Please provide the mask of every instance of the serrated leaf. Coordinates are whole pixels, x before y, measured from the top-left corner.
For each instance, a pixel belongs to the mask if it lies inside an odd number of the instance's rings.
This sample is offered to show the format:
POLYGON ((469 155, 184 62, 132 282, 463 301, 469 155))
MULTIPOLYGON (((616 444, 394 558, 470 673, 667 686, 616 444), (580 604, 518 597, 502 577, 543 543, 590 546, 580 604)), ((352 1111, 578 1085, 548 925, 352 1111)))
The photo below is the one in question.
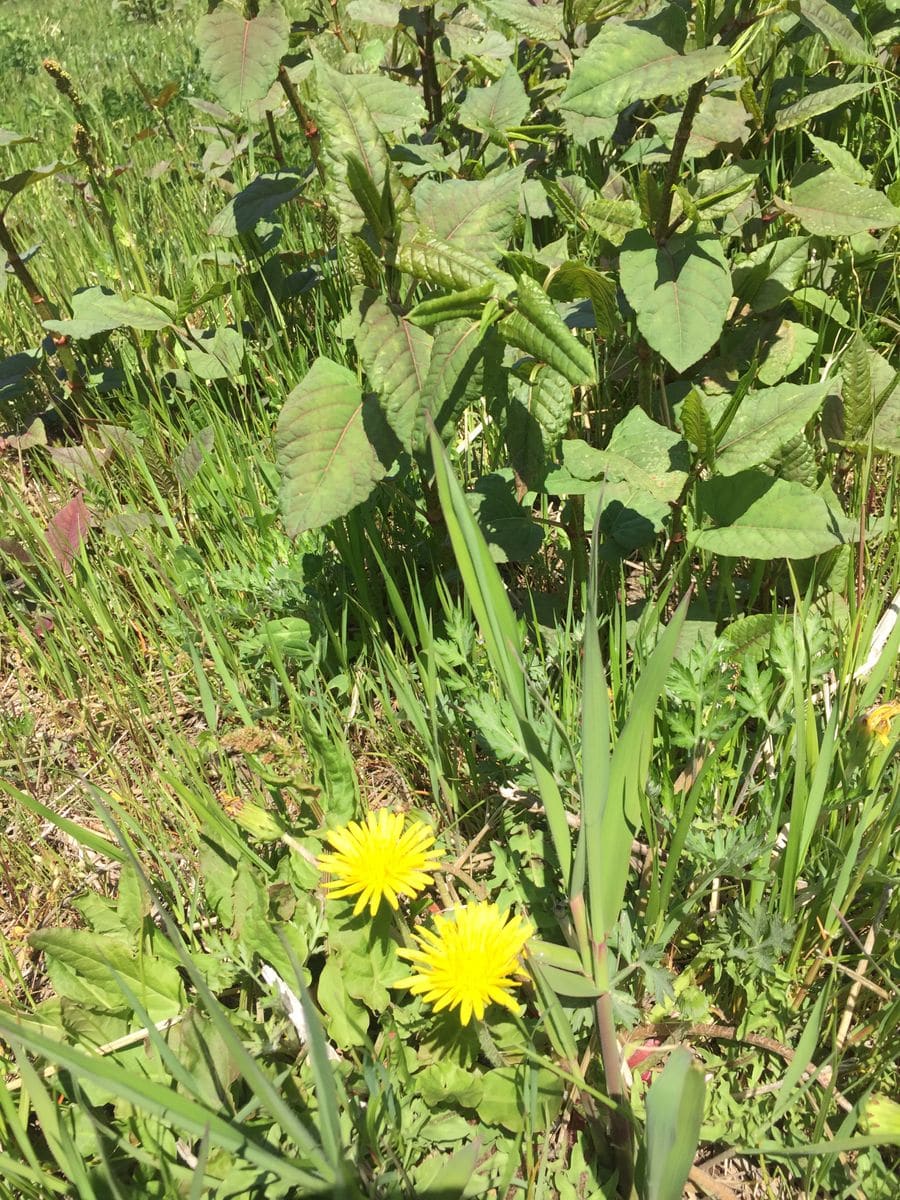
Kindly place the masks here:
POLYGON ((342 234, 360 233, 366 223, 365 215, 348 184, 348 155, 356 158, 368 175, 379 198, 388 187, 395 212, 401 220, 410 209, 411 199, 390 160, 388 148, 355 77, 337 71, 316 56, 315 76, 316 96, 312 108, 321 138, 319 158, 327 183, 326 197, 335 210, 342 234))
POLYGON ((548 294, 552 300, 569 301, 584 297, 591 300, 597 328, 604 336, 611 337, 621 326, 622 322, 618 307, 616 285, 612 278, 583 263, 569 260, 554 270, 546 284, 548 294))
POLYGON ((718 47, 711 47, 682 54, 672 45, 673 39, 659 35, 660 21, 605 23, 577 61, 570 80, 561 100, 561 107, 591 117, 615 117, 635 101, 655 98, 660 95, 677 96, 686 91, 695 83, 719 69, 728 60, 728 50, 718 47))
POLYGON ((760 559, 779 558, 805 558, 824 553, 836 546, 853 541, 858 531, 855 523, 823 497, 796 483, 773 477, 755 468, 730 476, 716 476, 697 485, 697 497, 700 507, 717 527, 691 531, 687 541, 698 548, 722 555, 760 559))
POLYGON ((509 25, 524 37, 553 43, 562 37, 562 7, 556 4, 533 5, 527 0, 480 0, 480 7, 498 20, 509 25))
POLYGON ((134 990, 155 1022, 182 1011, 185 1001, 184 989, 177 968, 169 961, 147 954, 135 955, 132 948, 124 939, 85 930, 52 929, 39 931, 30 935, 30 944, 45 955, 52 979, 56 971, 60 971, 65 981, 61 994, 70 994, 66 985, 75 977, 80 984, 72 998, 85 1001, 102 1010, 128 1007, 126 1000, 116 987, 113 971, 134 990))
POLYGON ((767 466, 774 471, 779 477, 814 488, 817 480, 817 468, 814 449, 805 434, 799 433, 782 446, 777 454, 767 462, 767 466))
POLYGON ((871 426, 874 411, 874 399, 868 345, 860 332, 856 330, 841 360, 842 386, 841 392, 843 415, 843 437, 849 442, 857 442, 866 439, 871 426))
POLYGON ((508 141, 506 130, 522 125, 529 113, 530 105, 525 88, 514 65, 510 63, 499 80, 488 87, 469 88, 459 108, 457 119, 464 126, 503 144, 508 141))
POLYGON ((882 192, 858 185, 833 168, 826 168, 812 175, 792 188, 790 203, 773 196, 776 206, 797 218, 810 233, 822 235, 852 235, 873 228, 887 228, 900 223, 900 210, 893 205, 882 192))
POLYGON ((601 197, 593 197, 583 209, 583 218, 589 227, 595 230, 614 246, 619 247, 629 232, 640 228, 642 221, 640 206, 634 201, 626 199, 612 200, 601 197))
POLYGON ((431 357, 433 339, 429 334, 393 312, 382 298, 371 292, 364 292, 360 299, 360 328, 355 340, 357 350, 371 384, 380 396, 386 418, 401 444, 408 451, 412 448, 413 432, 431 357))
POLYGON ((497 329, 504 340, 552 367, 562 375, 574 386, 596 382, 593 354, 574 337, 557 312, 552 302, 540 286, 528 276, 522 275, 517 284, 517 311, 499 322, 497 329))
POLYGON ((439 285, 453 291, 465 291, 489 283, 495 286, 498 299, 507 296, 517 287, 515 279, 482 259, 433 235, 427 230, 419 229, 398 248, 395 265, 402 271, 426 282, 439 285))
POLYGON ((747 393, 719 445, 716 463, 717 470, 724 475, 734 475, 771 457, 810 421, 821 406, 831 385, 827 382, 803 386, 787 384, 747 393))
POLYGON ((521 383, 512 389, 505 427, 506 442, 512 464, 520 478, 531 488, 539 487, 552 458, 570 423, 573 406, 573 389, 568 380, 552 368, 546 366, 538 369, 527 384, 521 383))
POLYGON ((871 64, 875 61, 869 50, 863 37, 845 13, 828 0, 793 0, 791 6, 805 24, 823 37, 841 61, 853 65, 871 64))
POLYGON ((271 2, 261 7, 257 17, 248 20, 236 9, 224 4, 199 19, 195 30, 202 68, 209 74, 213 90, 220 102, 232 112, 243 113, 252 102, 265 96, 277 74, 281 59, 288 50, 289 22, 280 4, 271 2))
POLYGON ((696 448, 701 461, 708 467, 714 466, 716 454, 715 438, 711 420, 700 392, 694 388, 688 394, 682 406, 680 417, 681 425, 686 437, 696 448))
POLYGON ((480 391, 480 367, 482 362, 484 331, 479 322, 458 321, 443 326, 434 338, 428 372, 422 385, 420 406, 416 418, 413 442, 414 449, 420 449, 424 443, 426 434, 423 418, 425 411, 430 412, 438 432, 442 434, 454 425, 466 404, 475 399, 480 391))
POLYGON ((714 233, 675 234, 660 247, 646 230, 633 230, 623 241, 620 256, 620 280, 623 291, 636 314, 638 327, 652 348, 656 350, 678 371, 684 371, 706 353, 719 337, 732 295, 731 279, 720 241, 714 233))
POLYGON ((495 261, 505 248, 511 236, 518 212, 525 167, 492 174, 480 180, 423 180, 416 189, 414 199, 416 213, 423 227, 448 244, 456 244, 485 260, 495 261))
POLYGON ((355 374, 332 360, 321 357, 316 359, 303 381, 288 395, 278 421, 276 439, 279 469, 281 473, 281 501, 287 532, 292 537, 305 530, 319 527, 348 513, 368 497, 385 470, 369 434, 368 411, 355 374))
POLYGON ((43 322, 46 329, 78 339, 85 339, 100 333, 124 327, 142 330, 160 330, 172 324, 175 318, 170 301, 158 296, 149 297, 136 294, 126 298, 117 296, 107 289, 95 286, 77 293, 72 298, 73 318, 65 320, 43 322))
POLYGON ((856 83, 852 84, 840 84, 813 92, 778 111, 775 118, 775 130, 782 131, 806 123, 815 117, 831 111, 836 108, 846 106, 873 87, 874 83, 856 83))
POLYGON ((286 170, 259 176, 234 196, 210 223, 207 232, 212 236, 233 237, 253 229, 259 222, 268 218, 282 205, 296 198, 302 192, 303 180, 300 171, 286 170))

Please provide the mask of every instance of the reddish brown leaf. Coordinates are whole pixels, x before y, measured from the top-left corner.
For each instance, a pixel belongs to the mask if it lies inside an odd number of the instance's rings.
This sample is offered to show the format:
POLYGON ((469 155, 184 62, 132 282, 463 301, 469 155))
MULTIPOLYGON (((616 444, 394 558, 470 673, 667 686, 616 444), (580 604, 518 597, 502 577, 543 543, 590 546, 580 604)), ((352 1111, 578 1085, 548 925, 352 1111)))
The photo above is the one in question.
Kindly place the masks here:
POLYGON ((85 540, 92 522, 92 517, 84 501, 83 492, 79 491, 51 520, 46 531, 47 541, 59 567, 67 575, 71 573, 74 559, 85 540))

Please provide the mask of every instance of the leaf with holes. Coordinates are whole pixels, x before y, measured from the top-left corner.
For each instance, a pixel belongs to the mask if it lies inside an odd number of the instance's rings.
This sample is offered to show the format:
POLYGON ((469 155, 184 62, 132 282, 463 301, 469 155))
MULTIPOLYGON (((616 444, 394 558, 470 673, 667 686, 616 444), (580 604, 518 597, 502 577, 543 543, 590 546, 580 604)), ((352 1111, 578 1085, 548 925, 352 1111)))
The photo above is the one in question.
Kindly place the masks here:
POLYGON ((327 358, 317 358, 302 382, 289 395, 280 414, 276 433, 278 462, 282 480, 281 502, 288 534, 292 537, 303 531, 319 527, 346 514, 367 498, 386 469, 378 453, 381 445, 372 410, 378 406, 364 401, 355 373, 327 358))
POLYGON ((264 97, 275 79, 281 59, 288 50, 289 22, 280 4, 270 2, 261 8, 257 16, 248 20, 236 9, 224 4, 199 19, 195 30, 202 67, 209 75, 213 90, 220 102, 233 113, 244 113, 251 103, 264 97))
POLYGON ((711 233, 692 233, 676 234, 660 247, 646 230, 633 230, 623 241, 620 256, 620 282, 625 295, 636 314, 638 327, 652 348, 656 350, 678 371, 684 371, 709 350, 721 333, 732 293, 730 272, 718 237, 711 233))
POLYGON ((370 383, 380 396, 386 419, 404 448, 409 451, 412 447, 413 433, 431 358, 433 338, 429 334, 393 312, 382 298, 372 291, 366 290, 359 294, 360 328, 355 338, 356 347, 370 383))

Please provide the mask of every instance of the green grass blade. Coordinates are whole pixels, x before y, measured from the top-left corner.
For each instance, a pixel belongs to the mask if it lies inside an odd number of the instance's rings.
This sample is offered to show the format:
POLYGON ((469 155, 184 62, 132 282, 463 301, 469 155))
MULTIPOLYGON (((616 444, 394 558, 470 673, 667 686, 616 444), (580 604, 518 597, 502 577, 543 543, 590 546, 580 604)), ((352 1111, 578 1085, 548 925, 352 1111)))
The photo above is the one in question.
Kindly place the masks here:
POLYGON ((680 1200, 696 1153, 704 1108, 705 1088, 703 1069, 686 1049, 678 1048, 671 1056, 663 1071, 651 1086, 646 1099, 647 1122, 646 1133, 647 1177, 643 1200, 680 1200))

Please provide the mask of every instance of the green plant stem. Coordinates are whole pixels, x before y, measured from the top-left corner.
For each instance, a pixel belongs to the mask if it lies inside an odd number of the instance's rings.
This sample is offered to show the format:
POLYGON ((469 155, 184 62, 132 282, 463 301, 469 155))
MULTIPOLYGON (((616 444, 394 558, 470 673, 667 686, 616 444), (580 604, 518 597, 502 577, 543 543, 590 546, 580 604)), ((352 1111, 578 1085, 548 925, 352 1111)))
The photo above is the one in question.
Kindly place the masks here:
MULTIPOLYGON (((620 1049, 613 1016, 611 993, 606 989, 595 1001, 595 1020, 599 1041, 607 1093, 617 1106, 610 1116, 610 1130, 618 1172, 618 1193, 622 1200, 631 1200, 634 1195, 634 1152, 632 1128, 626 1112, 626 1099, 621 1069, 620 1049)), ((595 951, 605 959, 607 952, 605 942, 595 951)))
POLYGON ((666 170, 659 213, 657 218, 655 235, 658 244, 662 244, 666 238, 670 222, 674 191, 694 121, 705 93, 706 79, 701 79, 690 88, 676 133, 666 170))
POLYGON ((475 1024, 480 1048, 491 1066, 497 1068, 507 1066, 506 1062, 484 1021, 476 1020, 475 1024))

